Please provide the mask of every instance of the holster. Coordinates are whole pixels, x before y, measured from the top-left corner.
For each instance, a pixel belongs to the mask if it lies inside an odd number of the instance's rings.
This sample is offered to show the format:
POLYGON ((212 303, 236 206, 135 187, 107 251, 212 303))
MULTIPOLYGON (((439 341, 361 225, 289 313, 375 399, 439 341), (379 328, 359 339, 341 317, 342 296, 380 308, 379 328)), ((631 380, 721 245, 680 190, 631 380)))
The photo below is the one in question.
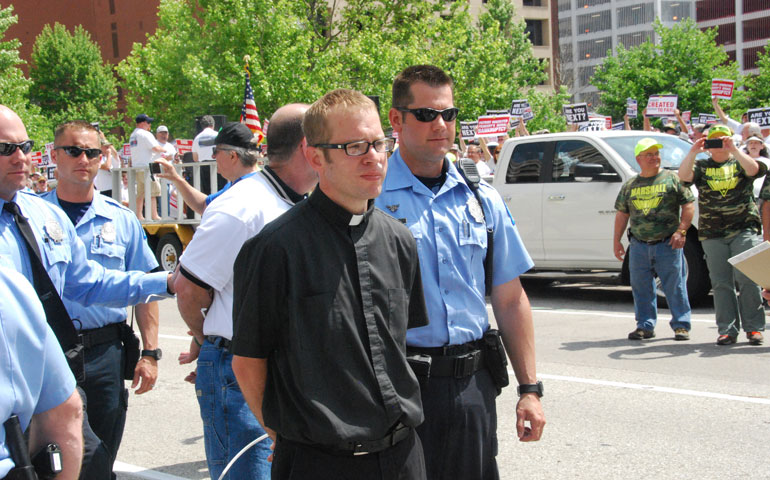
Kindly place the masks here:
POLYGON ((126 361, 125 362, 123 375, 125 380, 133 380, 136 367, 140 358, 140 340, 134 332, 133 328, 126 323, 121 324, 121 339, 125 352, 126 361))
POLYGON ((72 372, 78 384, 82 384, 85 380, 85 371, 84 346, 79 343, 64 351, 65 357, 72 372))
POLYGON ((499 331, 495 329, 488 329, 483 336, 483 341, 484 357, 486 366, 497 389, 498 396, 504 387, 508 386, 510 382, 507 369, 508 363, 501 336, 499 331))
POLYGON ((407 362, 417 378, 421 388, 426 388, 429 380, 432 361, 431 356, 418 354, 407 356, 407 362))

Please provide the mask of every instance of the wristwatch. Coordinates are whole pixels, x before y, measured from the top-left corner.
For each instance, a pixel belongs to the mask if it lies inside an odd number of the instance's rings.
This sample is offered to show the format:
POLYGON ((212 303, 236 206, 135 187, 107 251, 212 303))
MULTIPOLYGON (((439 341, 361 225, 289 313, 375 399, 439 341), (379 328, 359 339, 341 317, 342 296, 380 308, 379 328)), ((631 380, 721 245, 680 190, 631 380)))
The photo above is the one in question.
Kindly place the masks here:
POLYGON ((145 356, 154 358, 156 360, 160 360, 162 357, 162 351, 159 347, 158 349, 152 350, 141 350, 141 356, 145 358, 145 356))
POLYGON ((544 394, 543 384, 542 381, 538 381, 534 384, 521 384, 517 387, 517 391, 520 396, 526 393, 535 393, 538 397, 542 397, 544 394))

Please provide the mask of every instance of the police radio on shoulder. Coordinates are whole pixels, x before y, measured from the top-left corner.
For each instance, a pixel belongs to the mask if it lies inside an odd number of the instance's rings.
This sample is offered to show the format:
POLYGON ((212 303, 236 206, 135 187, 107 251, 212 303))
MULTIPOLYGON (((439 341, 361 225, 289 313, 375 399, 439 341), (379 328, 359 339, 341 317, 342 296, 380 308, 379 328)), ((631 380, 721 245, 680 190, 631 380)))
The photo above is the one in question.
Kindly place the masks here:
POLYGON ((537 383, 533 384, 521 384, 517 387, 517 391, 520 396, 527 393, 535 393, 539 397, 543 397, 544 393, 543 385, 542 381, 538 381, 537 383))

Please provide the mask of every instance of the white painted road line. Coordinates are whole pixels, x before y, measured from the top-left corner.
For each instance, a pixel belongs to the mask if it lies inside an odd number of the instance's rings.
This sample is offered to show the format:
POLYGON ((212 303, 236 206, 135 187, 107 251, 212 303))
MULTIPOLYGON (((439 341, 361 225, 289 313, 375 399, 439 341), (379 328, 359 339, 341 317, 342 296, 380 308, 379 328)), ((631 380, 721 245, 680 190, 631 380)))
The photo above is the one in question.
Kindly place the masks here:
POLYGON ((113 471, 117 473, 127 473, 139 478, 150 480, 188 480, 188 479, 152 470, 118 461, 115 461, 113 467, 113 471))
POLYGON ((185 341, 189 342, 191 340, 191 336, 179 336, 175 335, 159 334, 159 338, 161 338, 173 340, 178 340, 185 341))
MULTIPOLYGON (((533 307, 533 312, 537 312, 571 315, 590 315, 600 317, 627 318, 635 318, 634 314, 620 313, 611 313, 599 312, 588 310, 577 310, 541 308, 533 307)), ((691 322, 716 324, 713 318, 709 319, 691 318, 691 322)), ((669 315, 660 315, 659 321, 669 315)), ((660 312, 666 311, 664 310, 660 312)))
MULTIPOLYGON (((594 379, 566 376, 546 374, 539 374, 538 377, 544 379, 596 385, 637 390, 641 390, 699 397, 736 401, 747 403, 752 403, 770 405, 770 398, 738 396, 734 395, 717 393, 648 385, 594 379)), ((509 369, 509 376, 514 375, 513 371, 509 369)))

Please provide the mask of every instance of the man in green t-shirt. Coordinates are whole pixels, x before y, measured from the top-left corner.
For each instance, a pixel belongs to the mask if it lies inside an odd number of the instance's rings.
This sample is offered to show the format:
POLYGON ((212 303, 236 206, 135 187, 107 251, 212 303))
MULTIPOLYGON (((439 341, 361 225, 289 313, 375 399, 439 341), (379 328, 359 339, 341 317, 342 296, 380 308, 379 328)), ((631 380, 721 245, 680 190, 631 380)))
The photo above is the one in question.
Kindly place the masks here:
POLYGON ((717 345, 729 345, 735 343, 742 325, 750 345, 762 345, 765 325, 765 316, 759 287, 747 277, 732 267, 727 259, 757 245, 760 241, 761 223, 753 193, 753 181, 766 175, 767 167, 739 150, 733 142, 731 128, 717 124, 710 128, 707 135, 708 140, 722 139, 722 148, 705 148, 706 137, 696 141, 680 165, 679 176, 687 184, 694 184, 698 190, 699 220, 698 226, 699 238, 703 247, 713 289, 715 310, 719 336, 717 340, 717 345), (695 161, 698 153, 706 153, 708 158, 695 161), (735 286, 737 282, 740 295, 736 295, 735 286))
POLYGON ((688 340, 691 327, 691 312, 686 289, 686 264, 683 253, 683 249, 694 212, 694 197, 690 189, 684 186, 675 173, 661 169, 661 159, 659 151, 663 146, 652 138, 642 138, 635 147, 636 160, 641 168, 640 174, 627 181, 621 189, 615 203, 614 254, 620 261, 628 252, 630 278, 635 308, 636 329, 627 335, 630 340, 648 339, 655 336, 654 330, 657 320, 657 300, 654 274, 660 278, 672 316, 670 324, 675 333, 674 340, 688 340), (627 253, 620 240, 630 220, 630 243, 627 253))

